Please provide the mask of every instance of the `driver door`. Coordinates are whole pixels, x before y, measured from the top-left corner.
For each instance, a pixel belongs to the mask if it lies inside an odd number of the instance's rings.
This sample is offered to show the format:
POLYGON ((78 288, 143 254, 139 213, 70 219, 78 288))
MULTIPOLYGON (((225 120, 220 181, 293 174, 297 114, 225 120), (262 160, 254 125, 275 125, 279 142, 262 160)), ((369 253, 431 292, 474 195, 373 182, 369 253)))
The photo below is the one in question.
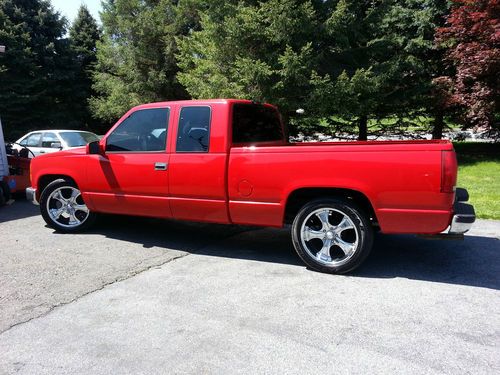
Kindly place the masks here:
POLYGON ((87 195, 90 199, 94 210, 101 212, 169 218, 171 214, 169 204, 169 179, 168 172, 169 155, 167 147, 167 139, 169 134, 170 108, 165 107, 140 109, 131 113, 119 123, 105 139, 105 155, 89 155, 88 168, 88 191, 87 195))

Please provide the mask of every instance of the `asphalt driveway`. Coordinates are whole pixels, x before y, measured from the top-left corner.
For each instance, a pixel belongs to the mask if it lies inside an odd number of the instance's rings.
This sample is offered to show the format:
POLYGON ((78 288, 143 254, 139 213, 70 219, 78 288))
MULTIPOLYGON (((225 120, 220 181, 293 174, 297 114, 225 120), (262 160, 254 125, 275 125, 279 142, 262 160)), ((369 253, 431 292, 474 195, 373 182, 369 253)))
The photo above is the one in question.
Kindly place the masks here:
POLYGON ((373 252, 363 267, 350 276, 323 275, 306 269, 293 251, 288 231, 187 223, 123 217, 105 216, 91 233, 69 235, 58 234, 44 225, 36 207, 23 200, 0 209, 0 373, 45 374, 232 373, 500 373, 500 222, 479 220, 465 241, 431 241, 409 236, 378 235, 373 252))

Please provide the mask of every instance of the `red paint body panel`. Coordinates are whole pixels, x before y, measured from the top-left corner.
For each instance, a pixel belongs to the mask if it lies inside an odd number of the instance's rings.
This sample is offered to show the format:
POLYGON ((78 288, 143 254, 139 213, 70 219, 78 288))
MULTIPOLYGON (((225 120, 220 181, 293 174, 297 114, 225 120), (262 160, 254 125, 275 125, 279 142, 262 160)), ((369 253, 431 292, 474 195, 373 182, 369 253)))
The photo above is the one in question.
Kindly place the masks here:
MULTIPOLYGON (((449 224, 454 195, 440 193, 441 163, 441 150, 451 148, 449 143, 374 143, 315 145, 268 147, 249 147, 235 148, 231 150, 229 169, 229 197, 231 201, 273 202, 281 205, 282 210, 274 218, 266 217, 266 225, 272 225, 282 219, 287 198, 293 191, 303 188, 333 187, 353 190, 363 193, 370 201, 375 211, 381 230, 388 233, 408 233, 416 229, 416 233, 437 233, 445 229, 449 224), (248 197, 242 197, 238 190, 238 183, 243 180, 248 181, 253 187, 253 193, 248 197), (393 219, 398 216, 402 220, 393 219)), ((231 215, 247 223, 253 221, 254 214, 246 210, 246 206, 241 205, 231 210, 231 215)))
POLYGON ((172 217, 169 202, 168 181, 168 171, 154 171, 154 163, 159 162, 168 163, 170 155, 164 152, 143 154, 133 153, 108 153, 104 156, 98 155, 88 155, 84 169, 93 172, 87 174, 87 179, 81 187, 87 194, 91 201, 91 205, 95 210, 112 213, 123 214, 136 214, 142 216, 149 216, 165 218, 172 217))
POLYGON ((104 153, 100 155, 88 155, 83 148, 34 158, 32 164, 32 184, 35 189, 43 175, 64 175, 73 178, 78 185, 89 208, 94 211, 160 217, 170 217, 186 220, 271 226, 279 227, 283 225, 287 200, 295 190, 309 188, 333 188, 354 190, 364 195, 370 202, 382 231, 388 233, 439 233, 449 225, 453 212, 454 192, 442 192, 442 179, 453 182, 457 171, 452 157, 443 170, 443 152, 453 152, 452 144, 446 141, 340 142, 291 144, 284 141, 249 145, 231 146, 232 107, 233 103, 250 103, 249 101, 217 99, 202 101, 185 101, 147 104, 132 109, 111 129, 100 143, 104 150, 107 137, 133 111, 150 108, 170 108, 167 144, 164 151, 151 153, 104 153), (186 106, 209 106, 211 110, 209 152, 176 152, 177 126, 181 109, 186 106), (153 170, 156 162, 166 163, 169 167, 164 171, 153 170))
POLYGON ((206 154, 198 153, 183 153, 181 154, 172 154, 169 165, 170 183, 171 206, 173 217, 186 220, 229 223, 227 212, 226 191, 225 187, 226 165, 227 153, 210 153, 206 154))

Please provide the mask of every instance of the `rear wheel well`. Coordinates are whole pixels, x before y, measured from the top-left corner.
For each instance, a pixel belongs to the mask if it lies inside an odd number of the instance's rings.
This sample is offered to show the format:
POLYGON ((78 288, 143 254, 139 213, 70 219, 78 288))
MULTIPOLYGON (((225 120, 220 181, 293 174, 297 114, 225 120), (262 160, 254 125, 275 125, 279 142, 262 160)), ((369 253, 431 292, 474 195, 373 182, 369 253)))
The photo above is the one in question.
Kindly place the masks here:
POLYGON ((65 175, 45 175, 41 177, 40 177, 38 181, 37 189, 39 194, 41 195, 41 194, 46 187, 52 182, 58 179, 63 179, 71 181, 76 184, 74 180, 70 177, 65 175))
POLYGON ((288 197, 285 210, 284 223, 287 224, 291 224, 299 211, 304 205, 313 200, 324 198, 339 198, 348 201, 354 202, 369 218, 372 224, 377 224, 377 221, 374 209, 369 199, 362 193, 356 190, 337 188, 304 188, 293 191, 288 197))

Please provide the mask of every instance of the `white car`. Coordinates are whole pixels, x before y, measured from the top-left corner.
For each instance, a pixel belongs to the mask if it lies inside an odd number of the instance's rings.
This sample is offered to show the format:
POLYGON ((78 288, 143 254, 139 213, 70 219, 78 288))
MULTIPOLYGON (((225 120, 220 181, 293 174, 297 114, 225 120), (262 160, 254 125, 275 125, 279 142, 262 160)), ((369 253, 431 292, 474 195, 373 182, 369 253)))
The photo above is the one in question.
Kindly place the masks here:
POLYGON ((12 149, 22 150, 23 146, 31 150, 30 157, 38 156, 42 154, 55 152, 76 147, 84 146, 89 143, 100 139, 96 134, 87 131, 69 130, 39 130, 28 133, 16 141, 12 149))

